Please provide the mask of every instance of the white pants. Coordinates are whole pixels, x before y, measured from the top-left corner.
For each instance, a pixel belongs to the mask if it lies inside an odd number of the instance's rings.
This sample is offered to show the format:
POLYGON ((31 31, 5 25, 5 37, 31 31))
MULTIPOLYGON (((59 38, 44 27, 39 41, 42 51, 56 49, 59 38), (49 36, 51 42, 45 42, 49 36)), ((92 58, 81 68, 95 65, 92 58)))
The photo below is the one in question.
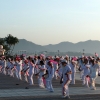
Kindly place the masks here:
POLYGON ((75 84, 75 74, 77 73, 73 72, 72 73, 71 77, 72 75, 72 79, 71 84, 75 84))
POLYGON ((16 70, 17 78, 21 80, 22 80, 21 73, 21 71, 20 70, 16 70))
POLYGON ((33 82, 33 73, 29 73, 29 84, 31 85, 35 84, 33 82))
POLYGON ((63 83, 62 83, 62 94, 63 96, 69 96, 69 89, 68 87, 70 83, 70 80, 66 83, 67 80, 66 81, 63 81, 63 83), (64 87, 64 85, 66 86, 64 87), (66 85, 65 85, 66 84, 66 85))
POLYGON ((95 89, 96 88, 95 85, 95 81, 97 77, 93 78, 90 79, 91 85, 91 89, 95 89))
POLYGON ((57 71, 55 71, 54 76, 55 80, 56 79, 58 78, 58 74, 57 71))
POLYGON ((4 66, 2 69, 2 72, 5 76, 6 74, 6 68, 4 66))
POLYGON ((83 76, 83 71, 80 71, 80 78, 84 77, 83 76))
POLYGON ((10 76, 14 77, 14 73, 13 69, 11 70, 10 68, 10 76))
POLYGON ((89 87, 89 82, 88 78, 84 75, 83 76, 83 84, 81 85, 87 85, 85 86, 89 87))
POLYGON ((39 75, 38 82, 38 83, 40 87, 44 87, 44 85, 42 75, 39 75))
POLYGON ((54 91, 52 84, 52 77, 48 77, 46 80, 46 88, 50 91, 54 91))
POLYGON ((28 82, 27 75, 28 74, 24 73, 24 78, 26 82, 28 82))

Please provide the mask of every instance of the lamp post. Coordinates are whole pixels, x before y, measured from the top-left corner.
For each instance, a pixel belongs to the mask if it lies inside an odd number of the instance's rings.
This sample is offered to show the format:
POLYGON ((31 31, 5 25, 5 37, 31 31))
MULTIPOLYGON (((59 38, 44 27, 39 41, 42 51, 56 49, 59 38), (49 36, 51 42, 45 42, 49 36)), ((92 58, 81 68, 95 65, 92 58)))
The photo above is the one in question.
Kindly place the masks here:
POLYGON ((58 55, 59 57, 59 52, 60 52, 58 49, 58 55))
POLYGON ((85 53, 85 49, 83 49, 83 56, 85 53))

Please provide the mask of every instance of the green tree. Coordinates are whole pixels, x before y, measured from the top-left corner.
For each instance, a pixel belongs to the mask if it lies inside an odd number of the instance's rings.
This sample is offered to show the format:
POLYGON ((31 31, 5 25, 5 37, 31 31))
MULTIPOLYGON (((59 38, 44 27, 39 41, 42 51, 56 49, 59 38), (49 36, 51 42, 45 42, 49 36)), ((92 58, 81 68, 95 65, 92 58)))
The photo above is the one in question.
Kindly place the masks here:
POLYGON ((12 54, 13 50, 14 50, 15 44, 17 44, 19 42, 18 38, 13 36, 10 34, 6 37, 5 36, 6 48, 7 49, 8 49, 8 52, 6 53, 12 54), (8 48, 7 47, 8 45, 8 48))

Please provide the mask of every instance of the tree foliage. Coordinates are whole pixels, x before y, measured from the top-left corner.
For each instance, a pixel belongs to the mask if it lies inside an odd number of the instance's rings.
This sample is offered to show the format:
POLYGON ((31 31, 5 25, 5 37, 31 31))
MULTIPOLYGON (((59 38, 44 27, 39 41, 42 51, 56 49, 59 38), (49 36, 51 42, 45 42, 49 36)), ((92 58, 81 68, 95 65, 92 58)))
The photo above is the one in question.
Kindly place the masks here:
POLYGON ((5 50, 6 50, 6 54, 10 54, 11 55, 14 49, 16 43, 17 44, 19 42, 18 38, 13 36, 10 34, 8 36, 4 38, 0 38, 0 45, 3 45, 5 50))

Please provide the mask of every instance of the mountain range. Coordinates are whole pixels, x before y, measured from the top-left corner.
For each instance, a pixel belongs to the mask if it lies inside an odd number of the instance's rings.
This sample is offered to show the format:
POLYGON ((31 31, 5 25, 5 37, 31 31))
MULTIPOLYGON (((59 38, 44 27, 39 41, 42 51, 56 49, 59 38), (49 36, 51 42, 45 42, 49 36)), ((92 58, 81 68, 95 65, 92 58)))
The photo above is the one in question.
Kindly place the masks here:
POLYGON ((56 44, 51 44, 43 46, 41 45, 36 44, 30 41, 28 41, 24 39, 19 39, 19 43, 15 45, 14 53, 15 52, 16 52, 20 50, 26 50, 28 52, 32 52, 30 53, 37 52, 45 51, 52 52, 57 52, 59 49, 59 52, 70 52, 68 51, 73 52, 83 52, 83 48, 84 50, 84 52, 94 54, 96 51, 99 55, 100 53, 100 41, 95 40, 94 42, 94 40, 90 40, 82 42, 74 43, 69 42, 65 41, 67 42, 63 42, 56 44))

